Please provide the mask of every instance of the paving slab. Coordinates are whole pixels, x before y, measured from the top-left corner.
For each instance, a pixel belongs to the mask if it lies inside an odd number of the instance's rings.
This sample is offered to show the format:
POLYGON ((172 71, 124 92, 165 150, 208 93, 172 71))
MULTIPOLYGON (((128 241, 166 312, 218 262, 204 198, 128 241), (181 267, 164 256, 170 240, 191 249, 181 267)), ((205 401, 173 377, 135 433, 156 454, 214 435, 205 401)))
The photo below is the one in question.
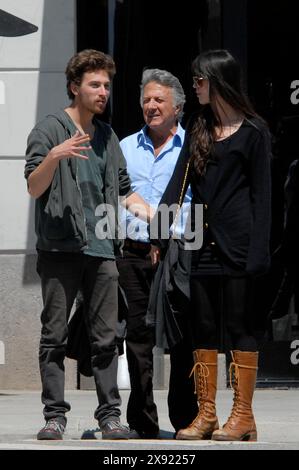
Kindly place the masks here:
MULTIPOLYGON (((66 398, 71 404, 72 408, 68 415, 68 426, 63 441, 36 441, 36 432, 43 426, 42 407, 39 392, 17 391, 0 391, 0 450, 76 450, 129 451, 145 450, 156 451, 166 450, 175 452, 184 451, 219 450, 299 450, 299 391, 295 389, 291 390, 267 390, 256 390, 254 402, 254 409, 258 431, 258 443, 199 441, 181 441, 173 439, 173 429, 168 419, 167 406, 167 392, 163 390, 155 390, 155 397, 159 414, 161 433, 161 439, 147 440, 110 441, 101 439, 101 434, 97 429, 97 424, 93 417, 93 412, 97 404, 96 396, 94 391, 66 391, 66 398), (96 439, 81 439, 88 434, 96 439)), ((230 412, 232 400, 232 392, 228 390, 221 390, 217 395, 217 410, 220 423, 224 423, 230 412)), ((129 390, 122 390, 122 414, 124 417, 129 394, 129 390)))

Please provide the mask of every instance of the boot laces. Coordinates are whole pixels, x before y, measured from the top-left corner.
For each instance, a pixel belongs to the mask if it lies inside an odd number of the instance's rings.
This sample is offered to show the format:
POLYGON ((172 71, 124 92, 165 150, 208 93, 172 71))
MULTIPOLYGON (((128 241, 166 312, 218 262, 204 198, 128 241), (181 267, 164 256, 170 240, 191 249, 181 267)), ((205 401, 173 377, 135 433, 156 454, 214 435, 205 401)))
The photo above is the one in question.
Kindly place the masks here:
POLYGON ((194 394, 197 394, 199 405, 199 414, 197 417, 201 415, 204 411, 204 407, 208 396, 208 378, 210 374, 209 367, 207 366, 216 366, 216 363, 207 363, 198 361, 194 365, 189 376, 189 377, 194 376, 194 381, 195 387, 194 394))
POLYGON ((233 405, 231 414, 229 418, 228 417, 228 421, 233 417, 238 415, 238 409, 241 402, 240 399, 240 388, 239 384, 240 374, 240 368, 249 369, 257 369, 257 367, 253 366, 242 365, 235 362, 234 359, 233 354, 232 356, 233 360, 230 365, 229 371, 230 381, 230 385, 233 390, 234 390, 233 405))
POLYGON ((206 363, 200 362, 196 362, 191 371, 189 378, 193 375, 194 377, 194 381, 195 387, 194 394, 197 394, 200 401, 200 398, 205 398, 207 395, 207 379, 209 375, 209 370, 206 363))
POLYGON ((230 381, 230 387, 234 390, 233 405, 231 414, 228 420, 229 420, 234 416, 237 414, 237 410, 238 406, 240 393, 239 384, 239 366, 237 363, 233 362, 230 365, 229 371, 230 381))

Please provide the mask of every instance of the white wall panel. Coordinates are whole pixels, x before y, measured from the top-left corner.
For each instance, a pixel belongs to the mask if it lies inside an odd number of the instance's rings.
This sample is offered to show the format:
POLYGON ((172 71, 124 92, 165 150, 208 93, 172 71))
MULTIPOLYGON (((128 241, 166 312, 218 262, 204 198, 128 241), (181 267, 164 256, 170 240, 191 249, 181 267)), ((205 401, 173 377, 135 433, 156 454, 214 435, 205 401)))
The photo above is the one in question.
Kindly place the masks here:
POLYGON ((75 0, 0 0, 0 9, 1 9, 38 27, 38 31, 28 35, 13 37, 0 37, 0 69, 23 68, 33 68, 43 70, 54 70, 52 71, 64 70, 66 61, 73 53, 75 40, 75 0))
POLYGON ((34 225, 32 208, 34 204, 27 194, 25 181, 23 177, 24 157, 28 134, 37 122, 48 114, 64 107, 69 102, 66 93, 64 70, 67 62, 75 51, 75 0, 0 0, 0 9, 38 27, 37 31, 31 34, 14 37, 0 37, 0 114, 1 130, 0 163, 1 173, 0 177, 1 193, 5 196, 0 198, 0 250, 30 250, 34 247, 35 239, 33 232, 34 225))
POLYGON ((65 77, 63 73, 44 73, 23 71, 25 72, 0 72, 0 82, 4 83, 5 93, 5 99, 4 104, 0 104, 0 111, 1 133, 2 136, 0 150, 0 156, 23 156, 25 152, 27 139, 29 133, 37 121, 38 121, 48 114, 56 111, 59 107, 62 108, 69 102, 66 94, 65 77))
MULTIPOLYGON (((0 385, 2 389, 27 389, 40 388, 40 379, 38 369, 39 317, 42 306, 38 276, 35 271, 36 256, 28 254, 35 249, 34 218, 34 200, 28 195, 26 181, 24 177, 24 158, 27 136, 37 121, 68 103, 66 92, 64 71, 68 60, 76 50, 75 0, 0 0, 0 9, 35 26, 39 29, 31 34, 13 37, 0 37, 0 186, 1 190, 0 205, 0 340, 0 385), (18 254, 18 250, 24 250, 26 254, 18 254)), ((72 361, 67 387, 76 388, 76 363, 72 361)), ((4 33, 0 26, 0 34, 4 33)))
POLYGON ((21 160, 16 160, 6 161, 0 160, 0 185, 1 189, 0 208, 0 250, 34 250, 35 246, 35 240, 33 214, 34 201, 28 194, 26 181, 24 178, 24 162, 21 160))

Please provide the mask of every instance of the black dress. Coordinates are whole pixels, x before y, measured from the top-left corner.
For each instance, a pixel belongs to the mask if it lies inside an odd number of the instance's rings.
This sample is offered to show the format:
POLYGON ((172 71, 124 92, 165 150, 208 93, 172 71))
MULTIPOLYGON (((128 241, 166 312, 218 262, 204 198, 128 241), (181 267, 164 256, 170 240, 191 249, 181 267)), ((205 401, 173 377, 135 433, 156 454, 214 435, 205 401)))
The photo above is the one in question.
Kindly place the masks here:
MULTIPOLYGON (((189 273, 185 276, 186 285, 190 288, 191 307, 189 317, 193 349, 213 349, 217 348, 219 330, 216 324, 222 311, 229 316, 227 322, 233 348, 247 351, 256 350, 256 344, 251 335, 251 329, 245 320, 248 316, 246 311, 248 288, 251 277, 265 273, 270 265, 269 247, 271 216, 271 173, 270 169, 271 153, 271 143, 269 131, 265 124, 258 119, 245 119, 240 128, 228 138, 215 143, 211 157, 202 176, 198 176, 190 159, 190 141, 193 124, 192 119, 186 130, 185 141, 172 177, 159 204, 169 206, 179 202, 185 174, 187 177, 185 189, 190 183, 193 195, 191 208, 196 204, 203 204, 203 247, 192 251, 189 273)), ((161 304, 165 319, 176 319, 175 310, 165 311, 164 300, 161 304)), ((158 240, 152 238, 153 243, 166 250, 168 245, 161 236, 158 240)), ((157 228, 160 216, 158 210, 152 223, 157 228)), ((180 267, 180 263, 176 263, 170 270, 173 276, 175 266, 180 267)), ((195 225, 191 223, 193 233, 195 225)), ((173 221, 170 216, 170 226, 173 221)))
MULTIPOLYGON (((210 200, 212 196, 213 189, 216 182, 219 169, 220 159, 229 156, 229 150, 232 139, 239 138, 239 131, 242 136, 241 130, 242 124, 240 128, 232 135, 224 139, 214 142, 213 154, 207 163, 204 173, 199 177, 193 167, 190 176, 193 196, 192 205, 197 204, 204 204, 204 208, 207 209, 210 200)), ((202 248, 192 251, 192 276, 224 275, 225 271, 220 252, 209 228, 206 231, 202 248)), ((191 225, 194 229, 194 211, 191 209, 191 225)), ((235 276, 241 275, 240 271, 236 269, 235 276)))
MULTIPOLYGON (((197 175, 191 162, 188 179, 193 193, 192 205, 203 204, 203 248, 193 253, 193 267, 197 264, 199 269, 205 270, 211 268, 211 274, 214 268, 219 273, 235 276, 247 274, 252 275, 259 275, 266 272, 270 264, 269 242, 270 238, 271 216, 271 173, 270 169, 271 151, 270 134, 263 122, 257 119, 245 119, 239 129, 229 137, 221 141, 215 142, 213 153, 202 176, 197 175)), ((190 134, 187 128, 187 137, 172 177, 160 202, 169 206, 178 202, 185 169, 190 156, 189 148, 190 134)))

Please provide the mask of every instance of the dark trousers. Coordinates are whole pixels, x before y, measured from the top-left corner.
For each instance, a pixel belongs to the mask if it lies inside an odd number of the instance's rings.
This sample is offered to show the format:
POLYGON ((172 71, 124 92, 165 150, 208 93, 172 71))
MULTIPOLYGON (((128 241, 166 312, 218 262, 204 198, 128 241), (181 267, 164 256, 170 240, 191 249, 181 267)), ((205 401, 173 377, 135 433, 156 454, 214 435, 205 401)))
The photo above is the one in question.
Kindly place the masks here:
POLYGON ((194 365, 191 341, 190 341, 187 332, 182 342, 170 349, 170 374, 168 400, 169 417, 171 423, 176 431, 187 427, 194 419, 198 413, 198 408, 197 397, 195 393, 195 389, 194 378, 189 376, 194 365))
POLYGON ((153 329, 146 326, 145 319, 148 303, 151 283, 153 276, 153 271, 149 254, 140 247, 140 249, 124 249, 124 256, 116 261, 120 276, 119 281, 126 295, 128 306, 126 345, 126 351, 131 387, 131 391, 127 408, 127 421, 130 427, 136 430, 140 433, 155 436, 159 431, 157 409, 154 402, 153 391, 153 359, 154 333, 153 329))
POLYGON ((231 348, 243 351, 256 351, 257 347, 257 343, 253 335, 252 328, 252 320, 248 306, 250 305, 251 280, 247 277, 211 276, 191 275, 191 326, 193 349, 219 349, 219 343, 221 323, 225 328, 231 348))
POLYGON ((39 251, 37 265, 37 270, 40 275, 44 307, 41 316, 42 329, 41 334, 39 357, 42 386, 42 401, 44 405, 44 415, 46 420, 55 417, 65 417, 65 413, 70 410, 70 405, 64 400, 64 384, 65 380, 64 363, 68 333, 68 319, 79 288, 82 292, 85 308, 85 319, 91 346, 91 355, 92 367, 99 404, 94 415, 101 426, 111 419, 119 419, 120 413, 119 407, 121 402, 117 385, 117 377, 118 355, 115 339, 117 316, 117 298, 118 272, 114 260, 107 260, 78 253, 58 253, 39 251))
MULTIPOLYGON (((150 256, 141 251, 132 249, 124 249, 124 258, 118 259, 118 267, 120 275, 120 283, 126 294, 128 303, 127 334, 126 340, 128 365, 131 383, 131 392, 128 404, 127 415, 127 421, 131 427, 149 434, 155 434, 158 430, 158 419, 156 406, 153 399, 153 356, 152 351, 154 344, 154 332, 146 326, 145 319, 149 298, 150 288, 154 273, 151 263, 150 256)), ((193 365, 192 347, 189 339, 186 339, 170 351, 170 358, 171 366, 168 399, 169 416, 173 427, 177 430, 187 426, 195 417, 198 411, 197 400, 194 394, 194 381, 188 377, 193 365)))

